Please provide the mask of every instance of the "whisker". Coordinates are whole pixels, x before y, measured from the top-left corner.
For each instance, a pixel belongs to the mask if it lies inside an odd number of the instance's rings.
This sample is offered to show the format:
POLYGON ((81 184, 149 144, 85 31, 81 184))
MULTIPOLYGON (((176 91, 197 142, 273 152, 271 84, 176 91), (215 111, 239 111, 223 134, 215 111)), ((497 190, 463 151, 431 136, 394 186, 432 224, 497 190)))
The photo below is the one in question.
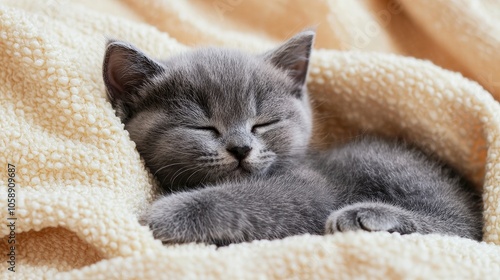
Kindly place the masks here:
POLYGON ((204 170, 202 169, 204 168, 200 168, 194 172, 190 175, 186 181, 186 185, 188 185, 190 180, 194 175, 200 171, 204 170))
POLYGON ((161 183, 162 187, 165 182, 165 181, 169 176, 170 178, 170 180, 169 185, 172 186, 174 182, 173 183, 173 176, 175 176, 178 172, 183 172, 181 171, 187 169, 190 167, 181 167, 180 169, 176 170, 175 171, 172 177, 171 175, 170 177, 170 173, 172 173, 172 172, 168 173, 165 177, 161 183))
POLYGON ((156 176, 157 173, 164 169, 172 166, 184 164, 185 163, 172 163, 174 164, 170 164, 162 167, 157 170, 153 175, 154 176, 156 176))
POLYGON ((174 177, 173 178, 171 181, 171 184, 173 184, 178 177, 183 174, 187 172, 195 169, 199 167, 197 166, 195 166, 190 168, 186 168, 181 172, 179 173, 174 177))
POLYGON ((202 180, 200 180, 200 184, 201 182, 203 184, 205 181, 207 177, 207 176, 211 173, 207 172, 206 173, 202 180))

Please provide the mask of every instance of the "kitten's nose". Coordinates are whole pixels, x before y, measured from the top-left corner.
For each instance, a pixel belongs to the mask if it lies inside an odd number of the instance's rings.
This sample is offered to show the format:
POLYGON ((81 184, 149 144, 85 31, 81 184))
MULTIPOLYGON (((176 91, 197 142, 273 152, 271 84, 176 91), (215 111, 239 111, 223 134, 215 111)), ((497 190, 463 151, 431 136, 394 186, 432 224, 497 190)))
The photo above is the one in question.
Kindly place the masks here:
POLYGON ((228 147, 227 150, 229 153, 233 155, 236 159, 241 160, 245 159, 248 155, 252 149, 250 146, 235 146, 233 147, 228 147))

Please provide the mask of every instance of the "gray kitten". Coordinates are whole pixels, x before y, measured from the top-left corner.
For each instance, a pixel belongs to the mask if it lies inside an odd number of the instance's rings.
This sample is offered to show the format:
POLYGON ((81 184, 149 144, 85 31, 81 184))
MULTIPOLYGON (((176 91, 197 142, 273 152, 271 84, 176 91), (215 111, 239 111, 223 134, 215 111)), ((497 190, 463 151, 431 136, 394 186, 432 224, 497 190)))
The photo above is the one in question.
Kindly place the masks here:
POLYGON ((103 74, 110 101, 149 168, 169 194, 154 202, 144 217, 155 237, 167 243, 204 242, 220 245, 262 239, 273 239, 305 233, 320 234, 357 230, 408 233, 436 233, 461 236, 478 240, 482 238, 481 197, 450 169, 405 143, 370 137, 364 137, 339 148, 328 151, 316 152, 308 147, 312 126, 312 118, 305 85, 309 59, 314 37, 314 31, 303 31, 274 50, 258 55, 220 48, 202 48, 173 57, 165 61, 156 61, 128 43, 117 41, 109 41, 104 61, 103 74))

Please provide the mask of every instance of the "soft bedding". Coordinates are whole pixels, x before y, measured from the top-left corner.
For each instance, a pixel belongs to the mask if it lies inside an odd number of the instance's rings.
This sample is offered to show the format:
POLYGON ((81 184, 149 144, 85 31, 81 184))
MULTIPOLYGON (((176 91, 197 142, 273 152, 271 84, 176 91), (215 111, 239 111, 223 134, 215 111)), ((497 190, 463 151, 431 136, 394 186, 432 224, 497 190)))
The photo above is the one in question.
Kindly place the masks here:
POLYGON ((344 1, 287 1, 225 0, 203 1, 146 0, 64 1, 1 0, 0 5, 0 194, 1 279, 8 279, 411 279, 499 279, 500 270, 500 106, 495 99, 500 97, 500 4, 494 0, 344 1), (198 244, 163 246, 138 221, 138 215, 157 194, 155 181, 145 168, 128 135, 106 99, 101 66, 107 36, 129 41, 156 57, 164 57, 198 45, 214 45, 236 47, 252 51, 264 50, 309 25, 317 28, 316 49, 312 56, 308 86, 316 112, 314 145, 326 147, 367 132, 411 139, 429 152, 437 155, 462 172, 482 191, 484 202, 484 243, 450 236, 353 232, 326 236, 296 236, 276 241, 259 241, 220 248, 198 244), (14 204, 9 204, 8 198, 15 198, 14 204))

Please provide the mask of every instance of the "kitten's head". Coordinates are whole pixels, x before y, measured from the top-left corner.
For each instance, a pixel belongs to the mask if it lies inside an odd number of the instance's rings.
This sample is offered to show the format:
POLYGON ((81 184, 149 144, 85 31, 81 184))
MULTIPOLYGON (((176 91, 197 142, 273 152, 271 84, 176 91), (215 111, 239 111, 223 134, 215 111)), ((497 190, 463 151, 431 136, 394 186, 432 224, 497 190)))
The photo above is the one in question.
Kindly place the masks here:
POLYGON ((156 61, 128 43, 117 41, 108 42, 103 68, 104 79, 109 98, 117 114, 121 119, 151 172, 155 174, 164 188, 171 190, 232 178, 265 173, 304 153, 311 135, 312 121, 305 84, 309 58, 314 36, 314 31, 306 31, 298 34, 276 49, 260 55, 253 55, 221 48, 204 48, 185 53, 162 62, 156 61))

